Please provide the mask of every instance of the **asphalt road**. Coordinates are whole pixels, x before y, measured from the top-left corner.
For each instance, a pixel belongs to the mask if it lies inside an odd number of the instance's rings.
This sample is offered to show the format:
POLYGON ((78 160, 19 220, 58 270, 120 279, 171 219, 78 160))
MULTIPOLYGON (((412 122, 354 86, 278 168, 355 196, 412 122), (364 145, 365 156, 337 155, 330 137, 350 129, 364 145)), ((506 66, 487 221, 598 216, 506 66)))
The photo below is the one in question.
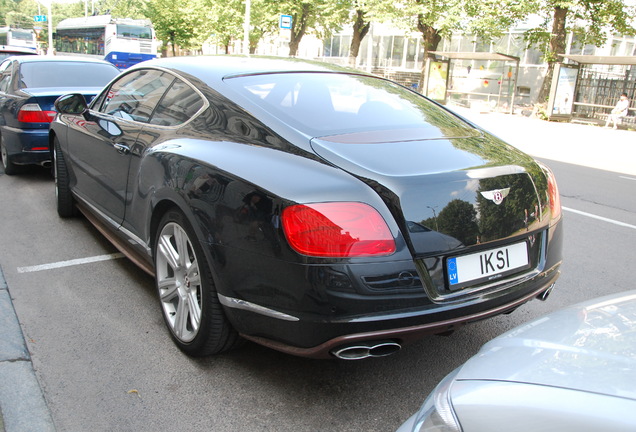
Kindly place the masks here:
POLYGON ((634 264, 636 257, 636 175, 598 169, 548 160, 556 173, 565 209, 565 260, 556 290, 546 302, 532 301, 513 313, 468 326, 447 337, 430 336, 390 357, 353 362, 307 360, 286 355, 249 343, 233 353, 202 359, 191 359, 182 354, 172 343, 162 321, 152 279, 124 258, 117 258, 116 250, 82 218, 63 220, 56 216, 53 183, 47 172, 38 168, 17 176, 0 175, 0 262, 40 384, 58 431, 152 431, 161 430, 204 431, 393 431, 417 409, 425 396, 441 378, 474 354, 483 343, 515 326, 571 303, 634 288, 634 264), (91 257, 104 257, 102 261, 89 262, 91 257))

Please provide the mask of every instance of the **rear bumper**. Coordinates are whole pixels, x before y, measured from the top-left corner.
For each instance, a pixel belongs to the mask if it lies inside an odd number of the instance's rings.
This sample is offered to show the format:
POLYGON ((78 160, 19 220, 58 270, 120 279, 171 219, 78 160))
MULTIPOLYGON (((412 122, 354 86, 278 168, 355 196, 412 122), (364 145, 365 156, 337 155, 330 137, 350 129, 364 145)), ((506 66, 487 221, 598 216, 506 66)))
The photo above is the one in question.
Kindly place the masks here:
MULTIPOLYGON (((324 288, 327 283, 293 278, 294 273, 310 274, 319 272, 323 282, 328 272, 336 273, 334 267, 308 267, 296 271, 286 272, 284 280, 293 285, 285 297, 279 296, 263 310, 257 309, 269 285, 264 279, 254 282, 249 296, 242 290, 233 291, 220 290, 226 314, 234 326, 244 338, 283 352, 299 356, 315 358, 333 358, 332 352, 347 346, 364 342, 391 342, 401 345, 415 341, 425 335, 451 332, 462 325, 510 312, 527 302, 536 298, 545 299, 559 276, 562 257, 562 223, 549 230, 546 259, 539 268, 522 278, 515 278, 492 291, 446 301, 434 302, 427 296, 423 288, 414 286, 402 291, 392 290, 374 295, 363 295, 351 296, 324 288), (296 299, 295 308, 290 305, 291 299, 296 299)), ((352 281, 361 280, 361 273, 349 266, 346 271, 352 281)))
POLYGON ((2 131, 6 149, 12 163, 20 165, 39 164, 50 162, 51 158, 49 148, 48 133, 48 129, 22 129, 6 127, 2 131))
MULTIPOLYGON (((289 354, 297 356, 320 359, 334 359, 333 352, 361 342, 379 342, 392 341, 400 345, 405 345, 416 341, 425 336, 451 332, 466 324, 479 321, 502 314, 510 312, 529 301, 534 299, 543 297, 553 286, 561 273, 555 269, 551 273, 553 277, 543 276, 545 283, 540 288, 513 301, 488 309, 468 315, 439 321, 430 322, 423 324, 343 335, 329 340, 317 346, 306 348, 294 346, 262 337, 241 334, 244 338, 276 350, 289 354)), ((388 317, 386 321, 393 325, 397 325, 401 320, 388 317)))
MULTIPOLYGON (((482 320, 512 311, 522 305, 533 299, 543 297, 545 293, 551 289, 560 275, 559 265, 527 282, 536 287, 520 297, 507 296, 503 302, 492 301, 487 304, 480 304, 476 311, 466 314, 464 310, 470 305, 463 305, 459 315, 444 319, 440 315, 451 316, 455 314, 448 310, 444 311, 429 311, 417 313, 410 316, 387 315, 382 317, 374 317, 374 322, 358 323, 351 322, 346 325, 351 330, 367 327, 371 330, 351 333, 335 337, 315 346, 305 348, 292 345, 265 337, 242 333, 243 337, 247 339, 276 350, 290 354, 303 357, 328 359, 334 357, 332 352, 347 346, 362 342, 379 341, 385 341, 389 340, 401 345, 412 343, 427 335, 451 332, 466 324, 482 320), (414 324, 418 321, 425 323, 414 324)), ((296 329, 311 339, 312 329, 298 322, 300 328, 296 329)), ((333 323, 313 323, 314 326, 333 326, 333 323)), ((345 326, 340 329, 345 331, 345 326)))

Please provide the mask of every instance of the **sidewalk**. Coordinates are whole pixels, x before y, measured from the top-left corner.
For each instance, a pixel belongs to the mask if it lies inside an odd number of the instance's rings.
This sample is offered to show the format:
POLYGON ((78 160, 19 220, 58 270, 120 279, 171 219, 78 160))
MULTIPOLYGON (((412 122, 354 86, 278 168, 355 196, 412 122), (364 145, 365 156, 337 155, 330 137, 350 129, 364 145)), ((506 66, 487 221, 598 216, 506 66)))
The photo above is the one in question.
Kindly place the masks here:
POLYGON ((56 431, 41 389, 36 377, 20 326, 14 310, 8 287, 1 269, 0 270, 0 432, 43 432, 56 431))
POLYGON ((494 113, 481 113, 467 109, 453 106, 451 109, 510 144, 531 155, 536 157, 631 175, 636 175, 636 132, 581 124, 549 122, 517 115, 494 113))

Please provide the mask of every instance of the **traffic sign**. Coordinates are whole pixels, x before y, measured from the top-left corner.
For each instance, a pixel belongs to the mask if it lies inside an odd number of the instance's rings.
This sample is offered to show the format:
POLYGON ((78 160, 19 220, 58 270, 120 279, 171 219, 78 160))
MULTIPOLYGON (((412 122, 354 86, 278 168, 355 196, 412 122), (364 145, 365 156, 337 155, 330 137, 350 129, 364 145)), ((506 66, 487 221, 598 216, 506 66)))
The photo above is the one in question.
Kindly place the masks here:
POLYGON ((292 27, 292 16, 290 15, 281 15, 280 18, 280 28, 283 29, 291 29, 292 27))
POLYGON ((47 22, 47 16, 45 15, 37 15, 35 16, 34 17, 34 21, 37 22, 47 22))

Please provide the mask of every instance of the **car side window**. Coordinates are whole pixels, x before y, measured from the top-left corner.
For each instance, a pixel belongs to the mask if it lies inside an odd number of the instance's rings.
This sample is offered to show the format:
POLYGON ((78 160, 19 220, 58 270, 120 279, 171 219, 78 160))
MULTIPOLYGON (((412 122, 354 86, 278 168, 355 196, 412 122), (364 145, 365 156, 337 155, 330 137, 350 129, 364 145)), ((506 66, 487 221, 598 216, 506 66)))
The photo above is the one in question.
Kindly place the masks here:
POLYGON ((199 94, 191 87, 183 81, 179 79, 175 79, 171 86, 159 103, 150 121, 151 124, 166 126, 176 126, 184 123, 194 116, 203 106, 204 102, 199 94))
POLYGON ((142 122, 148 122, 155 108, 163 95, 174 79, 171 75, 157 70, 140 70, 131 73, 124 76, 113 84, 105 95, 105 99, 101 105, 99 111, 120 118, 142 122))
POLYGON ((5 93, 9 91, 10 87, 12 67, 11 66, 11 62, 7 61, 0 64, 0 91, 5 93))

